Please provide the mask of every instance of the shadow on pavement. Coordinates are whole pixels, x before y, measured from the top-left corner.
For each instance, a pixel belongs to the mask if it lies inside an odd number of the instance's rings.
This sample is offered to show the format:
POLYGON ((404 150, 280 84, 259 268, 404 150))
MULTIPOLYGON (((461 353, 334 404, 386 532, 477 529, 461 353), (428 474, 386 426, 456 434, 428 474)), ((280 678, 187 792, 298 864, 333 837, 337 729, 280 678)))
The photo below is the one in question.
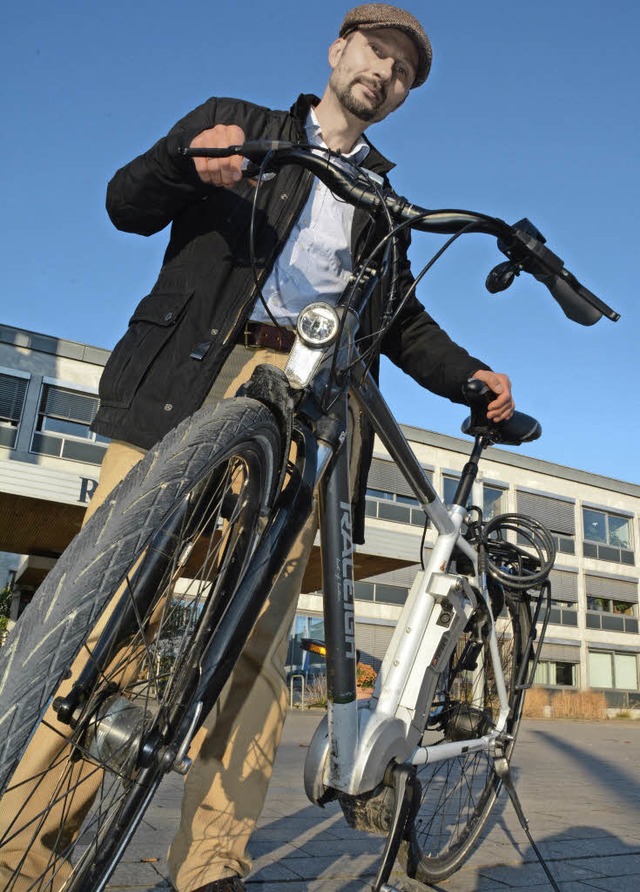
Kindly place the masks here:
MULTIPOLYGON (((640 824, 640 785, 633 773, 623 770, 611 757, 611 752, 602 757, 592 751, 586 746, 580 746, 556 734, 551 730, 531 730, 532 736, 544 742, 545 746, 553 749, 571 759, 579 762, 583 769, 590 774, 598 785, 610 789, 629 804, 638 808, 638 818, 640 824)), ((640 754, 636 754, 639 759, 640 754)))

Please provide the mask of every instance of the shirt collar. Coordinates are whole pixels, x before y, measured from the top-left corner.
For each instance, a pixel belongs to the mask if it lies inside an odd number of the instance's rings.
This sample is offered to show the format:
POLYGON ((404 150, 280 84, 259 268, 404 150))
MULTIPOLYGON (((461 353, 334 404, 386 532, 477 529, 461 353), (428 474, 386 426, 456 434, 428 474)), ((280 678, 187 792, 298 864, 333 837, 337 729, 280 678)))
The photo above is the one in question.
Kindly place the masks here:
MULTIPOLYGON (((311 145, 326 149, 328 148, 322 136, 321 129, 317 117, 313 108, 310 108, 305 124, 305 132, 308 141, 311 145)), ((360 137, 350 152, 346 153, 342 153, 342 157, 357 165, 362 163, 369 153, 371 147, 361 135, 360 137)))

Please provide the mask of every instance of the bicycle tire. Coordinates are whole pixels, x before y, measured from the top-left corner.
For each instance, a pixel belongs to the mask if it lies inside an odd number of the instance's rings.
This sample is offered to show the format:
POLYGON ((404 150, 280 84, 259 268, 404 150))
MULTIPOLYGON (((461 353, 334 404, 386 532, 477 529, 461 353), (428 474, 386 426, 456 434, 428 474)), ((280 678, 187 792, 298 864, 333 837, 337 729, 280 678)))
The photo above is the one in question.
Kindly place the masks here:
MULTIPOLYGON (((90 806, 82 825, 72 833, 63 827, 47 845, 52 854, 29 888, 74 890, 102 889, 168 765, 141 766, 142 747, 154 734, 166 748, 189 704, 189 692, 198 673, 198 657, 243 575, 264 526, 264 507, 270 501, 280 471, 282 443, 277 421, 269 409, 255 400, 237 399, 220 403, 214 412, 202 410, 180 425, 138 463, 90 519, 41 585, 22 622, 18 622, 0 656, 0 789, 13 804, 26 788, 22 758, 39 722, 51 723, 51 704, 61 690, 66 697, 71 682, 65 680, 77 655, 91 649, 90 636, 100 617, 111 611, 115 593, 137 622, 108 658, 79 711, 43 775, 29 780, 45 803, 36 818, 25 816, 25 803, 10 812, 13 819, 4 835, 4 852, 19 842, 25 854, 6 890, 12 890, 29 852, 43 854, 39 841, 45 823, 60 813, 67 822, 88 807, 77 800, 80 785, 98 787, 99 803, 90 806), (138 568, 153 567, 162 582, 153 592, 148 582, 135 589, 138 568), (158 531, 172 530, 173 546, 155 556, 158 531), (114 729, 121 737, 108 748, 114 729)), ((0 865, 4 861, 0 838, 0 865)))
MULTIPOLYGON (((501 787, 501 782, 494 772, 492 753, 481 751, 425 765, 418 770, 417 777, 421 787, 420 802, 412 818, 407 838, 401 845, 399 858, 408 876, 426 884, 440 883, 458 870, 469 855, 488 820, 501 787)), ((470 643, 486 621, 481 615, 472 619, 438 682, 429 720, 423 738, 423 745, 432 745, 479 736, 488 730, 497 714, 497 698, 485 626, 481 632, 482 648, 477 657, 477 669, 464 669, 464 653, 470 654, 470 643)), ((503 670, 511 709, 506 729, 509 736, 504 755, 510 762, 521 717, 525 691, 516 686, 525 656, 531 621, 528 602, 520 596, 511 597, 507 592, 504 613, 497 620, 499 646, 503 661, 503 670)))

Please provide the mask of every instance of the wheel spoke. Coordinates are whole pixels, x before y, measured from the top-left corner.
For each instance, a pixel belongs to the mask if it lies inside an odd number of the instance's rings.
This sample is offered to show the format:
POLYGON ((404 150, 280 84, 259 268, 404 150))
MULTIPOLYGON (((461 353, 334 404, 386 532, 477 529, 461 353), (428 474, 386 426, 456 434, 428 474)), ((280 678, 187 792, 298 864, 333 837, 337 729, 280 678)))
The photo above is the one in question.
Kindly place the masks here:
MULTIPOLYGON (((413 853, 406 852, 407 864, 418 862, 415 877, 425 883, 442 881, 456 870, 468 854, 488 818, 500 785, 494 772, 492 753, 483 751, 461 755, 453 759, 427 764, 417 771, 422 790, 422 800, 414 820, 413 853)), ((436 704, 423 738, 423 745, 433 746, 450 741, 482 736, 497 718, 500 707, 489 648, 487 619, 480 616, 472 629, 464 635, 437 685, 436 704)), ((516 601, 498 621, 498 640, 503 672, 514 715, 509 721, 507 731, 514 734, 519 712, 516 706, 522 693, 514 690, 514 681, 519 667, 523 644, 518 617, 521 605, 516 601)))

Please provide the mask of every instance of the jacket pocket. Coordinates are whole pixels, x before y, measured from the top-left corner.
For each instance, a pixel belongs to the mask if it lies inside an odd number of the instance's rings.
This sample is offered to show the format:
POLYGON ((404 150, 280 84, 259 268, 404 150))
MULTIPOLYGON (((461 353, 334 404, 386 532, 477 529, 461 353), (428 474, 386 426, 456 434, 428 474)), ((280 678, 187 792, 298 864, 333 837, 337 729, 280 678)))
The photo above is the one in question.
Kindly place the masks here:
POLYGON ((128 330, 115 347, 106 365, 99 384, 99 393, 101 404, 117 408, 129 408, 144 378, 166 344, 175 332, 175 328, 194 292, 154 292, 142 299, 130 320, 128 330))

